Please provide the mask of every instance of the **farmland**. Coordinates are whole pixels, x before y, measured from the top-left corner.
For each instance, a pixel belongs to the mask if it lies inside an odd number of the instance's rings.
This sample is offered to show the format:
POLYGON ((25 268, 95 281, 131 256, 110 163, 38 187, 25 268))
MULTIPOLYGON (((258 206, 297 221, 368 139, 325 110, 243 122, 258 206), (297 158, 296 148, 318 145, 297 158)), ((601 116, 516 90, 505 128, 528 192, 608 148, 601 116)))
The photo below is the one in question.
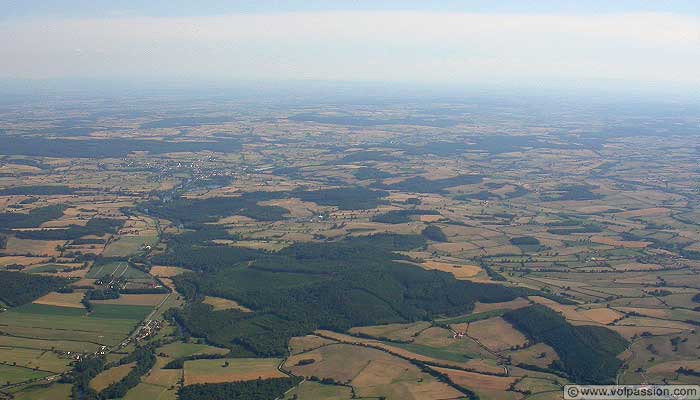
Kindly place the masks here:
POLYGON ((180 119, 181 106, 145 99, 115 101, 115 115, 86 100, 70 113, 83 134, 61 136, 45 133, 59 126, 64 116, 49 109, 25 119, 23 104, 0 109, 0 371, 0 397, 64 399, 79 393, 128 399, 193 399, 262 393, 289 400, 371 398, 428 400, 468 398, 522 400, 556 398, 566 383, 698 383, 700 334, 700 210, 698 206, 697 138, 682 129, 694 116, 664 128, 674 134, 620 134, 619 127, 630 125, 641 131, 657 125, 645 113, 620 110, 602 116, 581 104, 566 110, 553 105, 546 118, 528 104, 485 105, 477 112, 465 104, 383 103, 380 112, 368 113, 369 105, 330 105, 249 107, 230 101, 194 101, 185 108, 198 115, 180 119))

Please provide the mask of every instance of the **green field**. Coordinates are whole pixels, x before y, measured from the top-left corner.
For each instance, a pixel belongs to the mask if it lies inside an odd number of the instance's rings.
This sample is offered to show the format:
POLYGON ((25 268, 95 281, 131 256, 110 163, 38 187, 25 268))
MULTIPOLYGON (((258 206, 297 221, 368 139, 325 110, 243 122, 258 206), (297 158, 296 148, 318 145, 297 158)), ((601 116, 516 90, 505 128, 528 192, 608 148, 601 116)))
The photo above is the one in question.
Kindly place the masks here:
POLYGON ((21 391, 15 392, 13 390, 13 400, 56 400, 69 399, 71 394, 71 385, 69 384, 54 383, 49 385, 39 384, 23 387, 21 391))
POLYGON ((125 257, 139 252, 144 244, 147 244, 153 246, 157 243, 158 239, 157 235, 146 235, 144 236, 122 236, 117 240, 110 243, 104 252, 104 256, 109 257, 125 257))
POLYGON ((494 317, 501 316, 507 312, 507 309, 499 309, 497 310, 487 311, 479 313, 462 316, 451 318, 439 319, 435 320, 437 323, 446 325, 451 324, 465 323, 478 321, 488 319, 494 317))
POLYGON ((0 347, 0 363, 8 364, 12 365, 14 363, 18 366, 56 373, 68 371, 71 360, 68 358, 60 358, 57 354, 50 351, 18 348, 10 348, 0 347))
POLYGON ((149 312, 153 308, 144 306, 95 305, 95 309, 90 315, 81 309, 33 304, 28 304, 0 314, 0 330, 17 336, 34 337, 44 339, 70 339, 105 344, 114 344, 128 335, 149 312))
POLYGON ((177 389, 169 389, 161 386, 145 383, 142 382, 132 389, 128 391, 123 400, 140 400, 144 399, 155 400, 175 400, 177 397, 177 389))
POLYGON ((109 263, 94 265, 86 275, 86 278, 97 279, 105 276, 106 275, 112 275, 116 277, 122 277, 128 279, 150 279, 149 275, 142 271, 131 267, 125 262, 109 262, 109 263))
POLYGON ((9 347, 24 348, 48 350, 54 349, 63 351, 82 352, 95 352, 100 346, 94 343, 69 340, 49 340, 14 336, 0 335, 0 347, 9 347))
POLYGON ((190 343, 174 342, 158 348, 158 352, 161 352, 173 358, 187 357, 196 354, 227 354, 228 350, 211 346, 204 344, 190 343))
POLYGON ((27 368, 0 364, 0 387, 17 383, 31 380, 51 375, 51 373, 42 371, 37 371, 27 368))

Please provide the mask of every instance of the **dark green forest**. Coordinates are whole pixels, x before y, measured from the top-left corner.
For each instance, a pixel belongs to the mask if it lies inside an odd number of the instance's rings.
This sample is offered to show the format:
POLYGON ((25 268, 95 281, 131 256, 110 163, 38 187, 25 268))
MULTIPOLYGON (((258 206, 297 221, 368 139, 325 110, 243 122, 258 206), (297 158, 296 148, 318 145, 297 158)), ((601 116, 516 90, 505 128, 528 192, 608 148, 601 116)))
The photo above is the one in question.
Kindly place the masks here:
POLYGON ((6 304, 12 306, 17 306, 28 303, 48 293, 59 289, 69 283, 69 280, 62 278, 17 272, 5 271, 0 271, 0 300, 6 304))
POLYGON ((288 338, 309 333, 320 328, 343 331, 355 326, 431 319, 437 316, 462 314, 470 311, 476 301, 489 302, 508 301, 526 293, 522 290, 491 284, 480 284, 457 280, 449 273, 431 271, 394 261, 406 258, 393 252, 425 246, 425 238, 419 235, 382 235, 355 237, 335 242, 296 244, 275 253, 213 245, 209 242, 185 242, 172 238, 177 245, 164 255, 156 258, 153 262, 170 262, 193 270, 174 279, 180 293, 190 301, 188 306, 172 315, 175 319, 195 336, 206 337, 209 342, 230 348, 237 355, 278 356, 286 354, 288 338), (212 311, 211 307, 200 302, 204 295, 216 296, 234 300, 256 311, 251 314, 234 310, 212 311))
POLYGON ((301 378, 292 377, 289 378, 257 379, 259 380, 216 384, 198 384, 185 386, 179 390, 178 394, 179 400, 272 400, 278 398, 288 390, 297 385, 301 380, 301 378))
POLYGON ((531 339, 535 343, 542 342, 552 347, 561 358, 561 365, 552 366, 565 371, 573 381, 579 383, 591 383, 600 384, 614 382, 616 374, 623 362, 615 357, 627 348, 628 342, 617 333, 604 327, 592 326, 572 326, 558 313, 542 305, 534 305, 529 307, 507 312, 503 317, 531 339))

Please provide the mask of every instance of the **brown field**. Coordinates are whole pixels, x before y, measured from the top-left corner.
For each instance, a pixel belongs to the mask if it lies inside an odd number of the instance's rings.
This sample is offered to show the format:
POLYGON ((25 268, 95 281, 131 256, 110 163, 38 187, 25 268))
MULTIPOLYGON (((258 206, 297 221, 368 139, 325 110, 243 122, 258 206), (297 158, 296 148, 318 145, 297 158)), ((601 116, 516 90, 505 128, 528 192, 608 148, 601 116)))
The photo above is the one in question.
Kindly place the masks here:
POLYGON ((514 300, 506 302, 490 303, 483 303, 477 302, 474 308, 473 313, 478 313, 500 309, 516 309, 526 307, 530 305, 530 301, 524 298, 519 297, 514 300))
POLYGON ((65 241, 46 240, 48 241, 25 239, 18 239, 13 236, 9 236, 7 242, 6 247, 3 251, 5 254, 12 255, 16 254, 42 256, 58 256, 59 254, 55 247, 63 245, 65 241))
POLYGON ((90 382, 90 387, 99 392, 100 391, 106 388, 110 385, 120 380, 128 374, 135 365, 135 362, 130 363, 114 367, 106 370, 100 373, 96 376, 90 382))
POLYGON ((667 375, 674 375, 677 369, 682 367, 688 369, 692 369, 696 371, 700 371, 700 360, 686 360, 670 361, 661 363, 653 366, 648 369, 648 372, 652 374, 667 375))
POLYGON ((165 298, 166 294, 122 294, 118 299, 100 300, 91 300, 91 302, 98 304, 110 304, 129 305, 133 305, 154 306, 159 304, 165 298))
POLYGON ((427 223, 433 222, 437 222, 445 219, 443 216, 439 215, 420 215, 418 219, 422 222, 429 222, 427 223))
POLYGON ((606 325, 612 323, 623 316, 622 314, 612 309, 604 308, 596 308, 579 312, 582 315, 598 323, 606 325))
POLYGON ((183 371, 180 369, 161 369, 172 359, 163 357, 156 357, 156 363, 152 369, 147 374, 142 377, 142 381, 146 383, 167 387, 177 385, 178 381, 182 376, 183 371))
POLYGON ((252 310, 248 308, 241 305, 235 301, 218 297, 206 296, 203 303, 211 305, 215 311, 222 310, 233 309, 248 313, 252 312, 252 310))
MULTIPOLYGON (((451 361, 418 354, 408 350, 372 339, 364 339, 344 334, 323 330, 317 330, 316 333, 320 336, 332 339, 345 344, 361 344, 373 348, 385 351, 402 358, 408 359, 412 359, 420 361, 473 369, 477 371, 491 373, 501 373, 504 369, 492 365, 482 360, 475 359, 464 362, 451 361)), ((423 331, 416 342, 423 342, 420 336, 428 335, 433 328, 423 331)), ((440 340, 449 340, 449 334, 445 334, 440 340)), ((444 331, 442 328, 434 328, 444 331)))
POLYGON ((487 375, 438 367, 430 367, 438 372, 447 375, 455 384, 465 387, 474 391, 482 398, 495 399, 504 399, 519 398, 519 396, 513 397, 514 393, 506 393, 506 390, 518 379, 515 377, 503 377, 487 375))
POLYGON ((552 300, 543 297, 537 296, 529 296, 528 298, 536 303, 544 305, 556 311, 561 313, 569 322, 581 322, 594 324, 595 322, 581 313, 577 312, 577 307, 572 305, 562 305, 552 300))
POLYGON ((415 335, 431 326, 432 325, 428 322, 423 321, 410 324, 393 324, 373 326, 359 327, 351 328, 348 332, 351 334, 361 334, 379 338, 387 338, 392 340, 405 341, 411 341, 415 335))
POLYGON ((315 349, 328 344, 335 343, 335 341, 317 336, 313 335, 305 335, 307 336, 295 337, 291 338, 289 342, 289 347, 292 354, 296 354, 301 353, 315 349))
POLYGON ((643 271, 650 270, 648 271, 662 269, 663 267, 657 264, 652 264, 638 263, 634 262, 632 263, 627 263, 621 264, 613 265, 611 267, 617 271, 643 271))
POLYGON ((618 333, 624 337, 629 340, 634 337, 640 335, 643 333, 649 333, 653 335, 664 335, 681 333, 685 329, 658 327, 634 326, 613 325, 608 328, 618 333))
POLYGON ((353 386, 360 397, 377 397, 384 396, 388 398, 411 399, 460 398, 461 393, 439 382, 429 375, 422 372, 416 367, 407 361, 379 350, 345 344, 332 344, 307 353, 295 355, 289 358, 285 364, 285 368, 289 368, 294 374, 304 376, 317 376, 323 378, 330 378, 353 386), (298 365, 299 360, 317 360, 313 363, 304 365, 298 365))
POLYGON ((81 302, 84 296, 84 292, 76 291, 72 293, 62 293, 52 292, 33 301, 33 303, 38 304, 57 306, 61 307, 80 308, 85 308, 81 302))
POLYGON ((671 212, 671 210, 667 208, 659 207, 651 208, 627 211, 618 213, 617 212, 616 216, 627 218, 642 217, 655 216, 667 214, 671 212))
POLYGON ((433 261, 426 261, 420 265, 425 269, 430 270, 437 270, 450 273, 454 275, 456 279, 465 279, 470 278, 476 275, 482 271, 480 267, 473 265, 465 265, 448 263, 433 261))
POLYGON ((207 359, 186 361, 184 365, 184 384, 187 385, 203 383, 218 383, 240 381, 254 380, 260 378, 279 378, 287 376, 276 368, 282 360, 274 358, 232 358, 230 359, 207 359), (224 365, 228 362, 228 366, 224 365))
POLYGON ((522 346, 527 342, 527 338, 506 321, 499 317, 496 317, 470 323, 467 332, 469 336, 477 340, 492 351, 500 351, 508 349, 514 346, 522 346))
POLYGON ((162 266, 156 265, 151 268, 150 273, 157 277, 162 277, 169 278, 180 274, 188 270, 182 268, 169 266, 162 266))
POLYGON ((16 264, 27 266, 34 265, 43 264, 49 261, 51 259, 44 257, 40 257, 18 256, 2 256, 0 259, 0 267, 5 267, 9 265, 16 264))
POLYGON ((592 243, 602 244, 615 247, 632 248, 645 248, 652 243, 648 242, 638 241, 626 241, 610 237, 602 236, 594 236, 590 239, 592 243))
POLYGON ((538 343, 523 349, 505 353, 510 356, 514 365, 522 363, 526 364, 535 365, 542 367, 548 367, 554 360, 558 360, 559 358, 554 349, 543 343, 538 343), (540 356, 544 353, 544 357, 540 356))

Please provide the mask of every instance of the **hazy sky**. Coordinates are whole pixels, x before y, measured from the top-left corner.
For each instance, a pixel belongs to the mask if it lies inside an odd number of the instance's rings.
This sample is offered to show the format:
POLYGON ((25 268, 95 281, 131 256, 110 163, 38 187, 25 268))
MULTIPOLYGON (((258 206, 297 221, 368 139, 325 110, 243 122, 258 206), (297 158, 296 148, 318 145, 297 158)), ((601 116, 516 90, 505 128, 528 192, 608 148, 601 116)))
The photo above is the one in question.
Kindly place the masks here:
POLYGON ((611 0, 455 1, 254 1, 143 1, 91 0, 19 1, 7 0, 0 2, 0 79, 53 79, 57 78, 210 80, 219 81, 280 80, 310 80, 470 84, 540 82, 601 82, 679 86, 694 90, 700 89, 700 5, 696 0, 682 1, 664 0, 642 1, 611 0))

